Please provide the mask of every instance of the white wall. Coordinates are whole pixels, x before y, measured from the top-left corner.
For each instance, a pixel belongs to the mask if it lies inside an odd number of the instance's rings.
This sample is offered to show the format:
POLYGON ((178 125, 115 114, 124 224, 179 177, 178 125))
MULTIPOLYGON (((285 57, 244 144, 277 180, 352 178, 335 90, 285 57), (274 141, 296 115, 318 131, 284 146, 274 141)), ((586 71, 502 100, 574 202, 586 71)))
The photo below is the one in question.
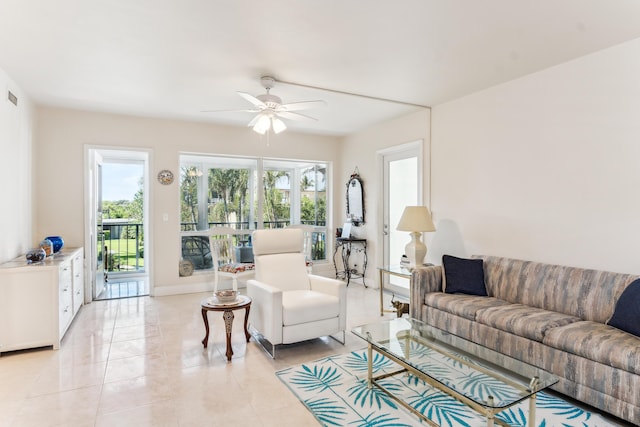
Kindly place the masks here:
POLYGON ((33 209, 32 178, 32 129, 34 117, 34 112, 28 97, 11 79, 1 68, 0 70, 0 202, 0 263, 12 259, 38 244, 32 237, 33 209), (18 106, 8 101, 8 90, 18 97, 18 106))
MULTIPOLYGON (((365 224, 360 227, 355 227, 352 232, 355 236, 366 238, 368 242, 368 262, 366 276, 367 284, 377 287, 377 267, 382 265, 382 246, 378 244, 382 239, 382 179, 378 151, 391 147, 420 140, 424 141, 425 145, 423 163, 427 169, 430 162, 428 149, 430 136, 430 109, 425 109, 396 119, 381 123, 373 127, 344 138, 344 145, 342 151, 343 166, 340 172, 336 177, 337 194, 335 200, 341 204, 336 222, 339 226, 346 220, 346 185, 353 170, 357 167, 364 182, 365 200, 365 224)), ((424 203, 428 204, 429 198, 429 177, 426 173, 423 189, 423 197, 424 203)))
POLYGON ((36 235, 61 234, 69 246, 84 246, 84 183, 83 160, 85 144, 112 148, 131 147, 152 150, 151 169, 151 214, 153 242, 152 268, 156 294, 199 290, 204 276, 178 277, 178 263, 180 258, 179 219, 179 186, 177 181, 168 186, 160 185, 155 179, 158 170, 170 169, 178 176, 180 152, 215 154, 230 154, 267 157, 322 160, 333 163, 336 169, 341 168, 338 153, 339 140, 334 137, 315 136, 286 132, 271 138, 269 146, 248 128, 219 126, 209 124, 125 116, 46 107, 39 107, 37 146, 35 153, 36 183, 35 190, 39 208, 36 215, 36 235), (164 213, 169 214, 169 222, 161 221, 164 213))
POLYGON ((432 208, 438 229, 430 246, 431 253, 450 253, 464 256, 481 253, 630 273, 640 273, 640 40, 639 39, 434 107, 432 114, 432 208))

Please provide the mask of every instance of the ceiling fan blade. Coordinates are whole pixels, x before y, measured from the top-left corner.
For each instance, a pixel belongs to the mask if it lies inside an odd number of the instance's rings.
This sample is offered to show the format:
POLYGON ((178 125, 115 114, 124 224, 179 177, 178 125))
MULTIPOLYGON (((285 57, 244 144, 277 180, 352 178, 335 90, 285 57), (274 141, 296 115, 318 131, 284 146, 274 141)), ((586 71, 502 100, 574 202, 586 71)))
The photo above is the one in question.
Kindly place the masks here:
POLYGON ((259 99, 254 96, 247 93, 238 91, 237 94, 260 109, 262 109, 267 108, 266 104, 259 99))
POLYGON ((203 110, 200 112, 207 113, 228 113, 245 112, 254 113, 262 111, 258 109, 234 109, 232 110, 203 110))
POLYGON ((279 106, 279 111, 297 111, 315 108, 326 106, 328 104, 322 100, 315 100, 313 101, 306 101, 284 104, 279 106))
POLYGON ((306 121, 310 120, 313 121, 317 121, 317 119, 313 117, 305 115, 298 113, 286 111, 279 111, 275 113, 278 116, 285 119, 300 121, 306 121))
POLYGON ((258 114, 248 123, 247 127, 253 127, 262 116, 262 114, 258 114))

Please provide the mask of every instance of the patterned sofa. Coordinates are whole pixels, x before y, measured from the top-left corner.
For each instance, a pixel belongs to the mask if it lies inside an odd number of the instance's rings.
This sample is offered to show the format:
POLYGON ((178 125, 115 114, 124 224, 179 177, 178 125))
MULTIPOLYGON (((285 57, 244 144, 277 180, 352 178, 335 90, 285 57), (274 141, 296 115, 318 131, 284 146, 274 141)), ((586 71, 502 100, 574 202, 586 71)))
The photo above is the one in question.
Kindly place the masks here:
POLYGON ((562 266, 490 256, 473 256, 482 260, 487 297, 443 292, 443 266, 420 267, 413 271, 411 281, 410 316, 429 324, 546 370, 559 377, 560 381, 552 389, 640 426, 640 337, 605 324, 613 313, 620 295, 638 276, 562 266))

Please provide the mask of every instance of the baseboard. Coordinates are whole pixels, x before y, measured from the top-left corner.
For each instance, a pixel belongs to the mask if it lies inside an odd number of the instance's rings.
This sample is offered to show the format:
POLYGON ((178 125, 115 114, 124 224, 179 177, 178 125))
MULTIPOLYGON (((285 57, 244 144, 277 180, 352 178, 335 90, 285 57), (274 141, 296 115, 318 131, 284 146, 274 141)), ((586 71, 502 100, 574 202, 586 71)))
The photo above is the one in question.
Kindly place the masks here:
POLYGON ((188 284, 172 285, 157 287, 153 287, 153 289, 150 289, 150 295, 155 297, 176 295, 183 294, 194 293, 209 292, 213 292, 213 286, 209 283, 204 282, 202 283, 194 283, 188 284))

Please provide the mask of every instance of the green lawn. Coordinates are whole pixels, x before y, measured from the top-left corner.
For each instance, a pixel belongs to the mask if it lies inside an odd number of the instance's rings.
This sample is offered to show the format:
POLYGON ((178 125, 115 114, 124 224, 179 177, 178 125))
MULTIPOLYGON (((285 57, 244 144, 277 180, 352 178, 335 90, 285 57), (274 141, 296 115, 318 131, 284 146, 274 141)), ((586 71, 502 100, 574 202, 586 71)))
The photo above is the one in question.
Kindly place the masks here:
MULTIPOLYGON (((109 240, 104 243, 107 248, 107 271, 136 271, 136 239, 120 239, 118 240, 109 240)), ((141 253, 138 256, 137 265, 137 269, 144 269, 144 262, 142 248, 140 248, 141 253)))

